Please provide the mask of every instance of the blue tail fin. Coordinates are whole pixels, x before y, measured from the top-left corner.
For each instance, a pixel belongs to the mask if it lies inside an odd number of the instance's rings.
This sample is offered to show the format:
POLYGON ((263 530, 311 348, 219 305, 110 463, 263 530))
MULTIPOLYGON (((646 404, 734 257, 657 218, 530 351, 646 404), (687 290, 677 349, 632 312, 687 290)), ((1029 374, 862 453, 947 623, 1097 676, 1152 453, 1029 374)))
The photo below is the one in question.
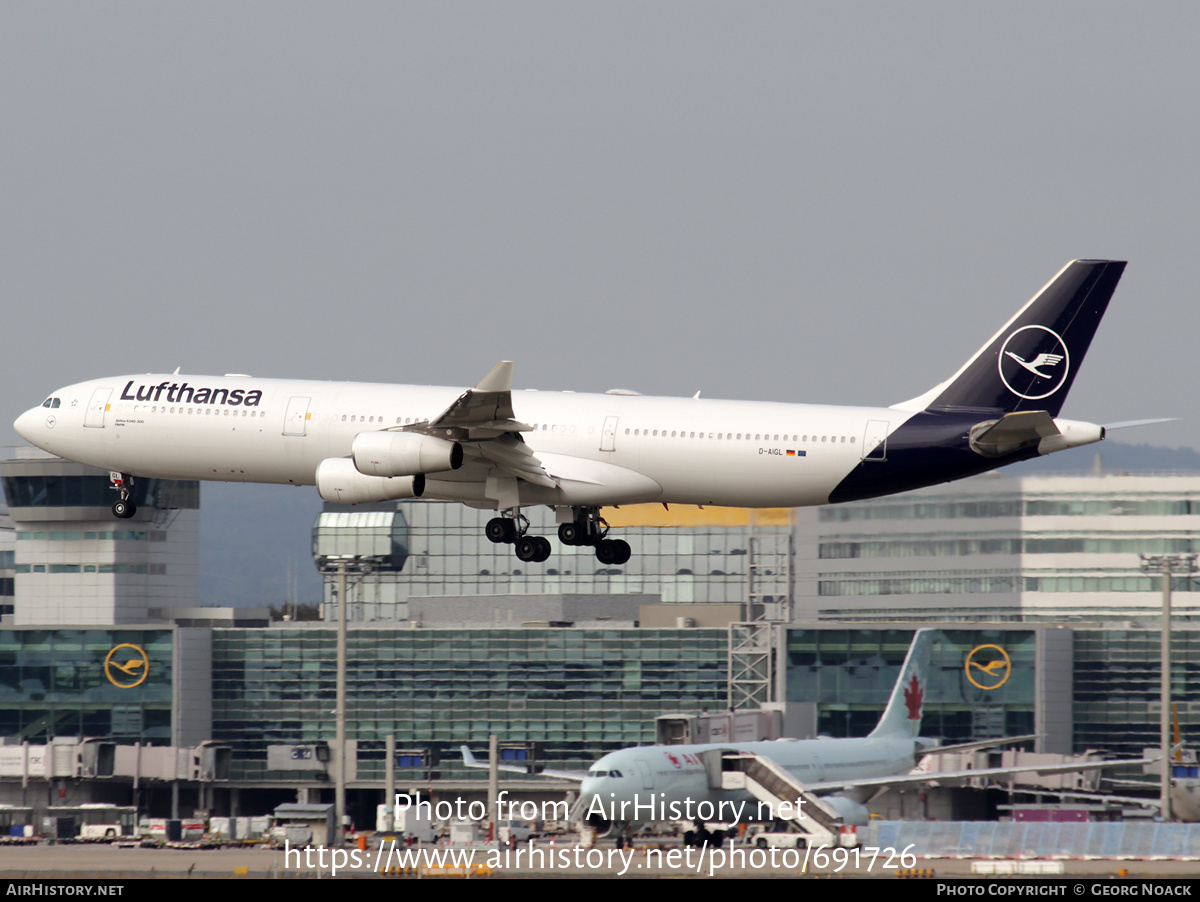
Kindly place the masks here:
POLYGON ((950 379, 919 398, 897 406, 902 409, 1003 411, 1044 410, 1057 417, 1126 264, 1120 261, 1077 260, 1068 264, 950 379))

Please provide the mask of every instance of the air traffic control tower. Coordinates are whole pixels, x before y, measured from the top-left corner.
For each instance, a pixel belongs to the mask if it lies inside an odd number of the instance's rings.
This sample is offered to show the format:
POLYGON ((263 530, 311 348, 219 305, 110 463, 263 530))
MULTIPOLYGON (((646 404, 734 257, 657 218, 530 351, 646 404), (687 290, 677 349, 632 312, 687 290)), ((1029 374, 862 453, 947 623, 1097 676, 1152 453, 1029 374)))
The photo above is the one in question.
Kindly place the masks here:
POLYGON ((169 620, 173 611, 197 607, 199 576, 199 482, 148 479, 135 482, 133 489, 138 511, 132 520, 114 520, 110 508, 115 497, 106 471, 57 458, 31 448, 19 448, 17 457, 0 463, 0 473, 15 535, 15 586, 12 625, 54 626, 144 624, 169 620))

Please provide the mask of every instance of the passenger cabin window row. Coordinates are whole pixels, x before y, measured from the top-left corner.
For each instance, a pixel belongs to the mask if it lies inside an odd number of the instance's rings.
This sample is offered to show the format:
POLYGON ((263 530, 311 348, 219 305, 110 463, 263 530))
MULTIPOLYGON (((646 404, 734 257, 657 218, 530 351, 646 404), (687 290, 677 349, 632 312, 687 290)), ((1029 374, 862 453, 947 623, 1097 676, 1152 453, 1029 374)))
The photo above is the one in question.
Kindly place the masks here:
POLYGON ((675 430, 670 431, 654 429, 626 428, 624 434, 645 437, 672 437, 723 440, 774 441, 848 443, 853 444, 857 442, 855 436, 805 435, 794 434, 790 436, 785 434, 735 433, 690 432, 675 430))
POLYGON ((162 413, 192 415, 217 415, 249 417, 265 417, 266 411, 255 411, 243 409, 215 409, 211 407, 203 408, 198 408, 178 406, 135 404, 127 407, 122 405, 121 410, 137 413, 162 413))

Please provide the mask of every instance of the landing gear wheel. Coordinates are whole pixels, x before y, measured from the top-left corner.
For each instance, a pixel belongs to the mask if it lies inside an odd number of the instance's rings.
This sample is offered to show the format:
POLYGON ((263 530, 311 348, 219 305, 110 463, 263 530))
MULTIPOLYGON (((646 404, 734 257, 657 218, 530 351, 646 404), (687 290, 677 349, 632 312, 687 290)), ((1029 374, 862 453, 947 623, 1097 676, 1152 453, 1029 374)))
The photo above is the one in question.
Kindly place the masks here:
POLYGON ((544 562, 550 557, 552 549, 549 540, 544 537, 534 537, 533 541, 538 545, 538 552, 536 556, 533 560, 538 563, 544 562))
POLYGON ((582 538, 584 534, 578 523, 562 523, 558 529, 558 535, 560 540, 564 545, 573 546, 583 544, 582 538))
POLYGON ((137 509, 135 504, 131 501, 120 499, 113 503, 112 508, 112 512, 114 516, 120 519, 127 519, 132 518, 135 514, 137 509))
POLYGON ((535 562, 541 549, 538 540, 539 537, 525 536, 517 540, 515 544, 515 551, 517 558, 523 562, 535 562))
POLYGON ((490 520, 485 527, 485 535, 492 543, 513 543, 516 538, 516 528, 514 522, 510 519, 497 517, 490 520))
POLYGON ((631 556, 631 549, 627 542, 620 540, 606 540, 599 542, 596 548, 596 555, 600 563, 607 565, 620 565, 628 562, 631 556))

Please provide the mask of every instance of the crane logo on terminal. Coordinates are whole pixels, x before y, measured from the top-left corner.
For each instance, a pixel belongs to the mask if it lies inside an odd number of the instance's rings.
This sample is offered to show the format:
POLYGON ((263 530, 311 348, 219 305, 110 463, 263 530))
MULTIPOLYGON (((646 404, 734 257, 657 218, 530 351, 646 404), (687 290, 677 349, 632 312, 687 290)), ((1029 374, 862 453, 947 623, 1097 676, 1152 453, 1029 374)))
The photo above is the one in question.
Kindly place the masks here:
POLYGON ((113 647, 105 658, 104 666, 106 678, 115 686, 122 689, 131 689, 141 684, 146 679, 149 669, 148 655, 141 647, 132 644, 124 643, 113 647))
POLYGON ((975 687, 987 691, 998 689, 1006 683, 1011 676, 1012 666, 1011 659, 1005 650, 998 645, 987 644, 976 647, 969 652, 965 660, 964 667, 967 678, 975 687))

